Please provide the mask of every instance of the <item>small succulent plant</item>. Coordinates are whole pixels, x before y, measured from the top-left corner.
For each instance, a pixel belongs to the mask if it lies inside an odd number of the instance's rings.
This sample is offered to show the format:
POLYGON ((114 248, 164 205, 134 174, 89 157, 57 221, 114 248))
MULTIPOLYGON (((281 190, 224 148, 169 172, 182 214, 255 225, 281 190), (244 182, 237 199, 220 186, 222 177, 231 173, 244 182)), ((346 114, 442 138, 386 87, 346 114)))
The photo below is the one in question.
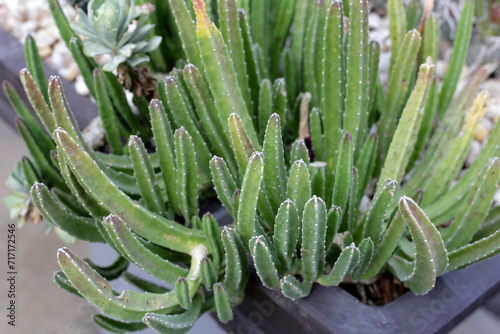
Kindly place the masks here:
MULTIPOLYGON (((140 330, 148 326, 161 333, 186 332, 202 313, 215 311, 222 322, 232 320, 232 308, 242 301, 248 278, 249 254, 263 284, 293 299, 308 296, 315 282, 329 287, 348 280, 363 282, 389 270, 417 294, 427 293, 442 273, 458 269, 500 253, 500 209, 490 207, 500 176, 500 124, 496 125, 477 160, 456 183, 477 125, 484 112, 487 94, 475 95, 480 82, 492 71, 491 65, 479 69, 464 92, 455 93, 471 35, 474 1, 465 2, 449 67, 440 89, 433 75, 439 51, 439 23, 433 14, 418 17, 416 2, 405 10, 401 0, 388 1, 392 50, 388 87, 381 86, 378 70, 380 47, 368 35, 368 1, 328 1, 321 0, 235 1, 169 0, 166 10, 178 29, 183 55, 157 88, 157 98, 134 98, 137 115, 125 101, 123 88, 113 74, 99 69, 84 45, 93 38, 81 41, 74 31, 84 35, 82 23, 92 21, 92 33, 98 33, 108 10, 122 13, 104 24, 112 28, 98 38, 112 37, 117 44, 125 35, 127 18, 136 16, 131 2, 90 3, 88 16, 72 30, 53 0, 53 15, 76 60, 97 103, 111 153, 95 152, 85 143, 57 77, 51 77, 47 86, 35 44, 27 40, 27 70, 21 71, 21 80, 32 106, 41 121, 41 127, 11 88, 4 86, 20 118, 17 124, 34 160, 22 160, 22 187, 46 221, 77 239, 108 243, 117 253, 117 261, 108 267, 99 267, 64 248, 57 253, 61 271, 54 276, 57 285, 89 301, 104 313, 94 317, 95 322, 110 331, 119 332, 140 330), (220 201, 234 219, 234 224, 221 230, 213 214, 199 215, 199 199, 207 196, 212 185, 220 201), (133 263, 173 288, 154 284, 127 273, 127 263, 133 263), (109 281, 122 276, 141 290, 115 292, 109 281)), ((161 9, 161 1, 152 3, 161 9)))
POLYGON ((83 42, 84 53, 89 57, 94 57, 100 55, 111 55, 112 59, 103 65, 103 70, 108 71, 116 70, 120 64, 125 63, 133 67, 135 67, 150 60, 146 53, 152 52, 160 45, 162 37, 158 36, 154 36, 147 40, 145 38, 154 28, 154 24, 146 24, 146 20, 149 14, 147 7, 134 6, 134 0, 91 0, 88 5, 88 11, 79 10, 78 19, 72 26, 75 32, 86 38, 83 42), (131 27, 135 20, 135 27, 131 27))

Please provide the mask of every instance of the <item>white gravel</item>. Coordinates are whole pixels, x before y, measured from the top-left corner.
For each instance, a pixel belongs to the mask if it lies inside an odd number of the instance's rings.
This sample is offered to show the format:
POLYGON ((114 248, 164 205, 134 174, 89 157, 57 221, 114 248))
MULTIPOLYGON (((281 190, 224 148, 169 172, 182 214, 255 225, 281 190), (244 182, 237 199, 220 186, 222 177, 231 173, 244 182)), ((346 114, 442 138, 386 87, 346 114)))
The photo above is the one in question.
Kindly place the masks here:
MULTIPOLYGON (((75 82, 75 87, 78 93, 84 95, 88 95, 89 93, 78 68, 72 57, 71 53, 60 36, 57 28, 50 12, 48 2, 44 0, 0 0, 0 24, 2 28, 8 31, 22 43, 29 34, 35 38, 41 56, 47 63, 52 68, 56 70, 57 74, 71 82, 75 82)), ((76 10, 64 0, 60 0, 63 11, 70 21, 74 19, 76 15, 76 10)))

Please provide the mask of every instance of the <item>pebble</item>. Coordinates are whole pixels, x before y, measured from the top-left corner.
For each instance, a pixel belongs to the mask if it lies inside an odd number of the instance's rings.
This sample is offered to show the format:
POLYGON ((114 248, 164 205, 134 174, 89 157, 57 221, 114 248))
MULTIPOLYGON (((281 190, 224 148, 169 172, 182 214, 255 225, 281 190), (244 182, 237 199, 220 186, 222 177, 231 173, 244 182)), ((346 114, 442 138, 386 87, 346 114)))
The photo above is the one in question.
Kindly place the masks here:
POLYGON ((37 48, 39 49, 38 50, 41 58, 46 58, 50 56, 52 52, 52 48, 49 46, 41 46, 37 48))
POLYGON ((435 74, 436 78, 440 78, 440 79, 444 78, 445 75, 448 67, 447 63, 441 60, 437 60, 436 64, 435 65, 435 74))
POLYGON ((496 123, 500 117, 500 104, 495 104, 497 103, 493 104, 490 104, 487 108, 485 112, 485 117, 489 118, 494 123, 496 123))
POLYGON ((493 123, 492 120, 486 117, 484 117, 480 120, 480 124, 481 124, 489 131, 491 131, 493 127, 493 123))
POLYGON ((488 128, 482 122, 477 125, 476 131, 474 135, 475 140, 482 142, 488 137, 490 132, 488 128))
POLYGON ((43 28, 36 31, 33 36, 35 39, 39 47, 50 47, 57 42, 60 38, 59 31, 58 33, 57 27, 53 26, 49 26, 43 28))
POLYGON ((82 132, 83 140, 93 149, 97 149, 103 146, 104 142, 104 129, 100 117, 94 117, 89 123, 82 132))
POLYGON ((78 94, 83 95, 89 95, 89 91, 83 79, 83 77, 82 75, 78 75, 76 78, 75 83, 75 90, 78 94))
POLYGON ((362 199, 360 203, 360 209, 361 211, 365 210, 369 207, 371 203, 371 199, 367 195, 363 195, 362 199))
POLYGON ((69 68, 67 67, 62 68, 59 72, 60 74, 61 75, 67 79, 67 80, 72 82, 75 81, 80 72, 78 66, 75 64, 71 64, 69 68))
MULTIPOLYGON (((75 81, 80 72, 64 42, 61 38, 50 11, 48 1, 44 0, 0 0, 0 26, 4 29, 8 31, 22 43, 28 35, 32 35, 36 40, 40 55, 59 75, 70 81, 75 81)), ((58 0, 61 6, 65 15, 71 21, 76 15, 75 9, 65 0, 58 0)), ((88 96, 88 89, 80 87, 77 90, 88 96)))

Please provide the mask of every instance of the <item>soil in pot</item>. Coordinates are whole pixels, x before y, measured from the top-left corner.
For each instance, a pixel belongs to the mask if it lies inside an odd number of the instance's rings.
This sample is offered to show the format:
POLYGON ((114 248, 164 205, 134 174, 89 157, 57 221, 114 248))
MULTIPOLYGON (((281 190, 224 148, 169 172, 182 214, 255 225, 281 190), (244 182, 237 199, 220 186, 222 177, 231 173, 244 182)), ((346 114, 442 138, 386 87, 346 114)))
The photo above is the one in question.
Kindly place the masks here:
POLYGON ((387 271, 381 275, 377 280, 370 284, 350 282, 341 283, 339 286, 365 304, 376 306, 383 306, 393 301, 401 296, 409 290, 401 281, 390 272, 387 271))

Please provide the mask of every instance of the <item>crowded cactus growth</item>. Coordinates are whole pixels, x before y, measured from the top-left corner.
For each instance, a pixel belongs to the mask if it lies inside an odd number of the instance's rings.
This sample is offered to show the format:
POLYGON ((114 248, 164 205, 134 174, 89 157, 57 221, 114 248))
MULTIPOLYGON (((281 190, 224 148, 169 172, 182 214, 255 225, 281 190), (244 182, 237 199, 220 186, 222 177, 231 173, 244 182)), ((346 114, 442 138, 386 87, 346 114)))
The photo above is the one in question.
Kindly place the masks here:
POLYGON ((234 318, 232 309, 243 301, 252 266, 263 285, 293 300, 307 297, 317 284, 334 287, 346 281, 370 285, 388 271, 416 295, 426 294, 434 287, 437 277, 500 253, 500 209, 491 205, 500 179, 500 126, 497 122, 479 156, 465 172, 461 172, 476 129, 485 111, 489 95, 478 87, 495 70, 495 64, 481 64, 465 88, 457 87, 472 36, 475 1, 465 0, 457 26, 453 49, 443 79, 435 77, 435 65, 440 57, 440 23, 429 1, 411 1, 407 8, 401 0, 387 0, 391 46, 390 57, 381 57, 381 46, 369 35, 369 0, 149 0, 91 0, 70 25, 56 0, 48 0, 56 25, 78 65, 97 107, 107 143, 101 148, 92 148, 85 140, 57 76, 47 80, 34 38, 29 37, 25 43, 27 68, 21 70, 20 79, 34 114, 8 82, 3 87, 19 117, 16 125, 32 156, 19 162, 9 180, 18 195, 24 194, 23 208, 12 207, 22 222, 36 209, 49 226, 66 236, 90 242, 107 243, 116 253, 116 262, 102 268, 63 247, 56 253, 61 270, 55 273, 54 281, 65 290, 92 303, 100 312, 94 316, 95 323, 113 333, 133 332, 149 327, 160 333, 186 333, 203 313, 214 312, 224 324, 234 318), (214 212, 201 214, 200 201, 219 202, 233 220, 218 221, 214 212), (126 271, 130 262, 165 283, 160 286, 126 271), (111 282, 121 276, 134 286, 133 290, 115 291, 111 282), (387 80, 380 79, 379 64, 387 60, 387 80))

